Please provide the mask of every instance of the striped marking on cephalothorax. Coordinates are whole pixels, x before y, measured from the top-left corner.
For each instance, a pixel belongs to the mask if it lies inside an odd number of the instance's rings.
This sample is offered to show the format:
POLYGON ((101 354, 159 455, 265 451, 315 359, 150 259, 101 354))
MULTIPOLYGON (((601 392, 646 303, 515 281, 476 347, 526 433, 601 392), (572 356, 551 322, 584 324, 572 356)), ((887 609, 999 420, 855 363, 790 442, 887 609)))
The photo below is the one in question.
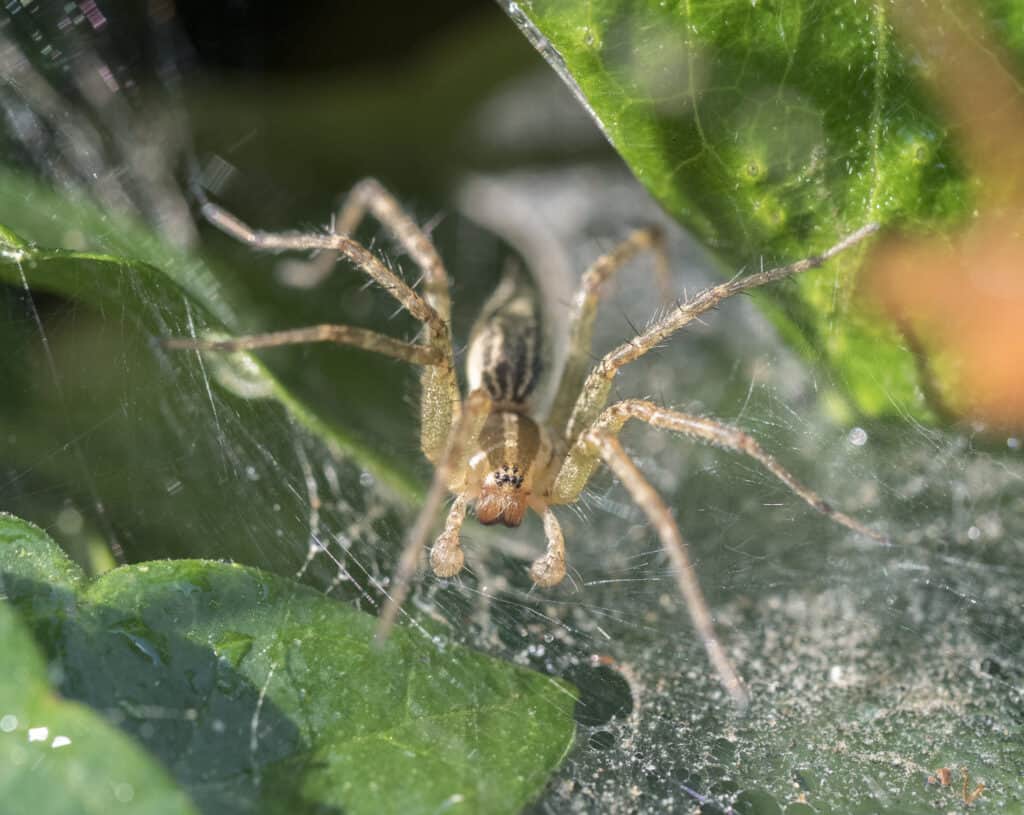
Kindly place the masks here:
POLYGON ((502 427, 504 438, 504 446, 507 451, 518 451, 519 445, 519 437, 520 431, 518 417, 515 413, 501 413, 502 421, 502 427))

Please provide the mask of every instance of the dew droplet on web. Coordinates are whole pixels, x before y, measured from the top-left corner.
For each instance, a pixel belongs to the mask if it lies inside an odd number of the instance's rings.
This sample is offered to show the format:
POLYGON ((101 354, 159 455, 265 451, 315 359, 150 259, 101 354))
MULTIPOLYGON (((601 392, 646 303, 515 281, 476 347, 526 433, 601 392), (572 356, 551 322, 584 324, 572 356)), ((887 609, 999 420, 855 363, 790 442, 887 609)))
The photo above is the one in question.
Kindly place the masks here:
POLYGON ((853 427, 848 434, 847 439, 850 444, 857 447, 863 447, 867 442, 869 437, 867 432, 862 427, 853 427))

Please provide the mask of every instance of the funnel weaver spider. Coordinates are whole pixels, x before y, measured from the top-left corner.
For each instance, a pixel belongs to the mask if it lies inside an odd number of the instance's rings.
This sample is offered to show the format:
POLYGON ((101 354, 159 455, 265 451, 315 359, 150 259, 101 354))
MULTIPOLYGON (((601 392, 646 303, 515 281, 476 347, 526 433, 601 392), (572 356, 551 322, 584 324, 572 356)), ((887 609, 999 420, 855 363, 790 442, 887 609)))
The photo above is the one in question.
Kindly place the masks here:
POLYGON ((395 621, 447 492, 455 496, 443 528, 429 553, 433 573, 445 579, 457 575, 465 564, 459 532, 472 505, 480 523, 519 526, 528 508, 542 516, 547 544, 545 553, 533 562, 528 573, 537 586, 552 587, 566 576, 564 537, 552 507, 576 502, 599 463, 607 465, 648 518, 672 562, 678 588, 720 682, 738 704, 747 702, 747 691, 715 633, 712 619, 674 515, 618 441, 619 432, 630 419, 750 456, 815 510, 858 533, 885 540, 804 487, 747 433, 711 419, 665 408, 646 400, 628 399, 606 405, 618 370, 662 344, 668 337, 730 296, 813 269, 877 231, 876 223, 857 229, 820 255, 780 267, 730 279, 678 302, 640 334, 614 349, 591 367, 590 346, 593 325, 604 286, 625 263, 640 252, 653 252, 662 279, 668 276, 663 236, 657 228, 638 229, 587 269, 570 308, 570 350, 547 417, 535 416, 530 402, 543 372, 539 304, 518 278, 506 276, 485 306, 472 332, 467 355, 468 396, 461 396, 453 358, 448 275, 440 256, 425 233, 378 182, 369 178, 356 185, 340 208, 333 233, 271 233, 253 230, 221 207, 204 200, 201 213, 211 224, 256 250, 321 252, 312 262, 322 272, 342 255, 377 283, 423 326, 420 342, 406 342, 362 328, 330 324, 222 340, 176 338, 165 341, 168 347, 214 351, 232 351, 304 343, 329 342, 352 346, 421 366, 421 449, 435 468, 433 480, 418 516, 407 537, 378 626, 378 637, 385 636, 395 621), (423 272, 422 293, 417 293, 367 249, 349 237, 368 212, 383 224, 423 272))

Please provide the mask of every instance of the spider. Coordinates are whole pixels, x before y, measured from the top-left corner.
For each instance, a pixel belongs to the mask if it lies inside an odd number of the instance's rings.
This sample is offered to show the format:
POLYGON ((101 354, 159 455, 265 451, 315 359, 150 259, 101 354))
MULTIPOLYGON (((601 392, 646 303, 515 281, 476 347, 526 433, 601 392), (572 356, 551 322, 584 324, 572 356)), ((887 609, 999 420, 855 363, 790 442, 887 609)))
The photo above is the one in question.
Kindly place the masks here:
POLYGON ((466 356, 467 395, 463 398, 457 379, 451 334, 449 281, 445 266, 428 236, 378 181, 367 178, 356 185, 340 206, 332 233, 266 232, 254 230, 223 208, 201 197, 201 213, 213 226, 259 251, 319 251, 313 262, 323 274, 341 255, 364 272, 423 326, 419 341, 407 342, 363 328, 330 324, 227 339, 172 338, 164 341, 168 347, 206 351, 236 351, 304 343, 328 342, 351 346, 421 366, 420 447, 436 471, 417 518, 408 533, 378 625, 378 638, 385 637, 395 621, 447 493, 455 496, 442 529, 429 552, 432 571, 441 578, 455 577, 465 565, 459 533, 472 506, 479 522, 517 527, 529 509, 542 516, 547 549, 528 569, 537 587, 555 587, 567 574, 564 537, 552 507, 576 503, 599 463, 608 466, 650 521, 673 564, 676 583, 720 683, 741 707, 748 701, 748 692, 716 635, 712 619, 674 515, 617 439, 625 423, 634 420, 750 456, 814 509, 847 528, 877 540, 885 539, 834 507, 799 482, 747 433, 712 419, 672 410, 643 399, 626 399, 607 405, 617 372, 660 345, 675 332, 731 296, 814 268, 876 232, 878 224, 864 225, 821 254, 788 265, 734 278, 677 302, 643 332, 607 353, 593 366, 590 351, 592 330, 605 285, 627 261, 643 251, 653 253, 661 278, 668 279, 664 234, 655 227, 639 228, 587 268, 569 311, 570 347, 547 416, 538 416, 530 404, 543 374, 540 303, 521 277, 505 276, 472 329, 466 356), (369 250, 350 237, 368 212, 384 225, 422 271, 422 292, 415 291, 369 250))

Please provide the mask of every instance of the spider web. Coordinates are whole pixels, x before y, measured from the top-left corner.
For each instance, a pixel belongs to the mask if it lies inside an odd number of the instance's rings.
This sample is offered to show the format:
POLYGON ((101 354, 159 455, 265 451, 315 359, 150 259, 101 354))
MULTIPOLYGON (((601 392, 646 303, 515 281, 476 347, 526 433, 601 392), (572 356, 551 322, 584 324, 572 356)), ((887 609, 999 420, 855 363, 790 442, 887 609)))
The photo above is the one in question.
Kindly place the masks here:
MULTIPOLYGON (((990 787, 976 806, 1002 812, 1020 804, 1018 731, 1024 718, 1020 657, 1022 482, 1019 439, 976 439, 969 430, 934 430, 908 420, 878 423, 842 419, 839 384, 791 353, 748 300, 736 299, 625 372, 615 390, 739 424, 807 484, 851 514, 888 532, 895 544, 885 549, 817 516, 751 461, 637 426, 623 434, 628 448, 678 517, 723 638, 756 700, 747 717, 736 717, 711 675, 650 525, 610 475, 597 476, 579 505, 559 511, 569 551, 570 578, 554 591, 532 591, 524 567, 543 547, 538 522, 507 533, 466 525, 467 572, 455 582, 423 577, 409 601, 412 617, 442 623, 449 638, 578 684, 578 742, 533 812, 682 811, 850 811, 856 801, 897 813, 954 807, 955 794, 924 783, 937 766, 967 767, 990 787)), ((374 614, 415 507, 392 482, 424 484, 430 473, 417 451, 414 374, 331 349, 290 349, 266 358, 301 400, 375 446, 394 465, 390 475, 329 444, 251 389, 241 370, 204 358, 174 358, 140 342, 128 315, 85 309, 36 290, 28 277, 5 292, 5 422, 11 430, 0 480, 0 507, 40 522, 85 563, 106 543, 132 560, 166 556, 228 557, 293 576, 374 614)), ((670 229, 677 290, 694 292, 718 277, 712 266, 590 134, 588 162, 475 178, 446 202, 425 196, 420 221, 455 199, 498 230, 525 256, 540 252, 551 308, 561 308, 582 268, 635 225, 658 222, 670 229)), ((69 117, 98 131, 111 175, 131 181, 119 194, 85 185, 104 205, 156 219, 176 245, 193 240, 187 223, 174 218, 184 198, 169 182, 181 142, 161 140, 165 173, 155 187, 132 174, 136 130, 114 140, 92 103, 58 83, 98 64, 128 88, 126 63, 107 54, 88 14, 65 18, 88 38, 72 39, 54 21, 35 20, 41 35, 19 51, 61 94, 55 119, 47 120, 31 92, 4 96, 8 142, 23 165, 63 189, 84 186, 54 134, 69 117)), ((275 262, 209 235, 225 301, 240 303, 237 330, 337 321, 384 326, 400 337, 416 330, 350 270, 336 273, 316 295, 284 288, 274 278, 275 262)), ((433 232, 455 283, 455 331, 462 339, 510 249, 453 211, 433 232)), ((279 227, 321 223, 333 189, 292 192, 247 167, 240 177, 223 159, 224 191, 244 203, 254 190, 275 190, 275 203, 260 199, 244 217, 279 227)), ((598 354, 644 326, 661 307, 645 263, 627 269, 604 306, 594 337, 598 354)), ((475 129, 502 150, 500 116, 520 122, 546 93, 563 107, 561 92, 531 80, 490 99, 475 129)), ((125 251, 116 233, 70 230, 27 198, 22 220, 59 245, 125 251)), ((203 328, 167 316, 165 294, 139 283, 135 293, 164 337, 203 328)), ((377 243, 411 283, 417 273, 372 225, 361 238, 377 243)), ((572 119, 565 133, 588 134, 585 123, 572 119)))

